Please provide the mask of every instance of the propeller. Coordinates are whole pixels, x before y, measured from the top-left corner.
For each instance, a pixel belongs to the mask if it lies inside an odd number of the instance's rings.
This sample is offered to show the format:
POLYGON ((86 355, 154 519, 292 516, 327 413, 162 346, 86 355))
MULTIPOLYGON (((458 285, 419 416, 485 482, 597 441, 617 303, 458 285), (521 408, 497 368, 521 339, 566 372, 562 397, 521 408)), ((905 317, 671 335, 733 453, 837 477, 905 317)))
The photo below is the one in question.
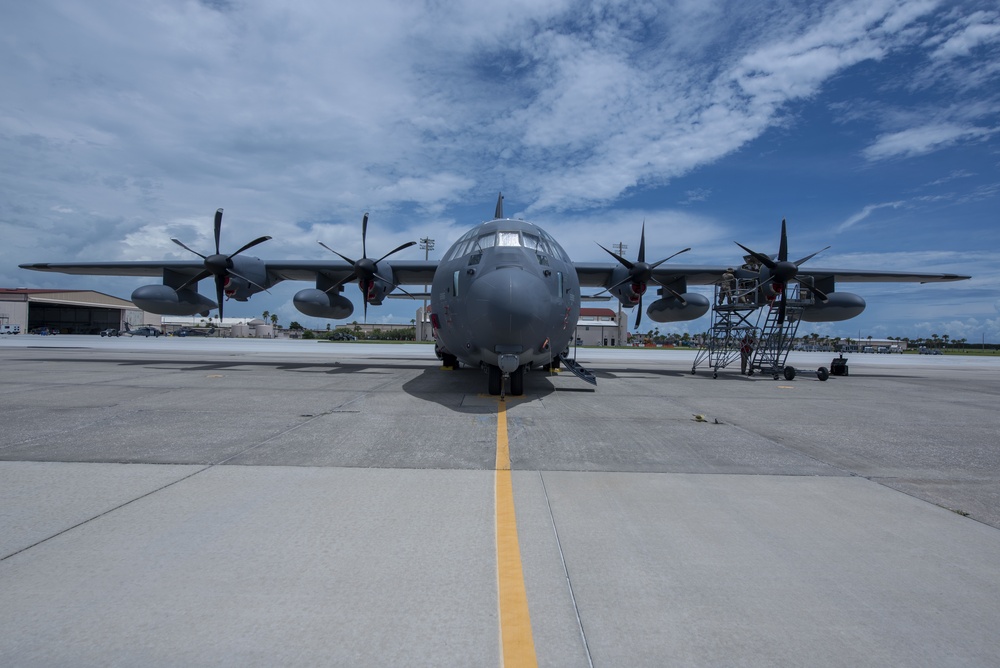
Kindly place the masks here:
POLYGON ((369 214, 365 212, 362 222, 362 258, 356 261, 342 254, 319 241, 320 245, 352 265, 353 271, 324 292, 329 293, 337 291, 345 284, 357 279, 363 295, 364 303, 364 315, 366 321, 369 298, 369 292, 376 282, 384 283, 392 289, 399 288, 401 292, 414 299, 414 297, 400 287, 383 278, 377 272, 379 262, 396 253, 411 246, 416 245, 415 241, 404 243, 376 260, 367 257, 366 242, 368 219, 369 214))
POLYGON ((736 241, 737 245, 753 257, 770 271, 770 276, 762 285, 771 282, 775 292, 781 293, 782 297, 779 307, 778 323, 783 323, 785 319, 786 302, 784 291, 788 281, 795 280, 799 281, 801 287, 812 292, 814 296, 822 302, 827 302, 829 298, 824 292, 814 286, 803 283, 797 271, 801 265, 821 252, 827 250, 830 246, 824 248, 793 262, 788 261, 786 222, 783 218, 777 260, 758 252, 752 250, 736 241))
POLYGON ((232 270, 234 265, 232 258, 249 249, 272 238, 268 236, 262 236, 246 244, 238 250, 228 255, 220 253, 220 239, 223 208, 218 208, 215 214, 214 224, 215 254, 206 256, 192 249, 177 239, 172 237, 173 242, 192 253, 202 258, 204 262, 204 270, 180 286, 175 291, 179 291, 209 276, 214 276, 220 322, 223 316, 224 289, 227 276, 233 276, 243 280, 261 290, 267 290, 263 287, 232 270))
POLYGON ((680 301, 681 305, 686 305, 686 300, 679 293, 657 281, 653 277, 653 270, 664 262, 692 249, 686 248, 652 264, 645 262, 645 226, 643 222, 637 261, 631 262, 620 255, 598 244, 602 249, 613 257, 629 271, 628 276, 597 294, 610 291, 626 283, 631 281, 633 290, 638 296, 638 305, 637 317, 634 326, 637 330, 641 321, 642 309, 642 296, 646 289, 647 283, 652 282, 662 287, 680 301))

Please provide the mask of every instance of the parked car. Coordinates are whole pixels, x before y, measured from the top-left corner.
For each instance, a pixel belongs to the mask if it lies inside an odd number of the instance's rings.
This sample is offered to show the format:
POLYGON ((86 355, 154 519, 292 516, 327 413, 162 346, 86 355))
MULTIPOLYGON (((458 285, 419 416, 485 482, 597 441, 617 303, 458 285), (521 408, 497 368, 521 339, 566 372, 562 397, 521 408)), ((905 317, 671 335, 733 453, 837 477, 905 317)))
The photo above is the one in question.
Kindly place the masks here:
POLYGON ((332 332, 328 337, 329 340, 334 341, 355 341, 357 337, 345 331, 340 330, 332 332))
POLYGON ((100 331, 100 337, 118 337, 121 335, 119 330, 115 328, 110 328, 100 331))

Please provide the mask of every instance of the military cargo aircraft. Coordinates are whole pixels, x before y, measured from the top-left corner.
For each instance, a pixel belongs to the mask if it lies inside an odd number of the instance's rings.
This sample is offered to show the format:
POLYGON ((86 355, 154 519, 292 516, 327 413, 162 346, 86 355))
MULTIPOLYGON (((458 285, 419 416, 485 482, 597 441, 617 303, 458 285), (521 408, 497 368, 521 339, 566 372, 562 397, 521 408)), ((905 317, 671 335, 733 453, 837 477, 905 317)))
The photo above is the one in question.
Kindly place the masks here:
MULTIPOLYGON (((542 228, 528 221, 504 218, 502 193, 498 198, 493 218, 469 230, 446 251, 440 261, 388 260, 390 256, 417 243, 407 242, 376 259, 367 256, 367 213, 362 219, 362 258, 352 259, 319 242, 341 259, 300 261, 264 260, 242 254, 271 237, 259 237, 229 255, 220 251, 222 209, 217 210, 214 224, 215 254, 203 255, 174 238, 174 242, 202 259, 198 261, 157 261, 22 264, 25 269, 82 275, 157 276, 163 282, 137 288, 130 299, 144 311, 165 315, 204 315, 217 307, 221 318, 225 298, 244 301, 284 280, 313 281, 315 286, 295 293, 292 304, 302 313, 315 318, 344 319, 353 315, 353 303, 341 293, 348 283, 357 282, 362 292, 365 315, 370 304, 376 306, 397 289, 405 296, 430 299, 430 317, 438 355, 448 367, 463 364, 485 370, 489 394, 502 395, 508 379, 511 394, 522 395, 526 369, 564 366, 586 380, 596 382, 567 355, 581 308, 582 288, 598 288, 616 298, 625 307, 637 307, 636 328, 642 320, 643 297, 650 283, 658 286, 658 296, 644 313, 659 323, 698 319, 709 310, 710 300, 702 294, 687 291, 690 285, 716 285, 731 268, 724 265, 680 265, 667 262, 689 248, 652 263, 645 260, 644 224, 635 262, 602 247, 616 262, 573 262, 557 241, 542 228), (217 295, 215 303, 197 292, 198 282, 213 276, 217 295), (430 295, 408 293, 401 285, 432 285, 430 295)), ((787 258, 787 237, 783 220, 778 254, 774 257, 742 247, 759 265, 755 279, 764 300, 780 295, 789 281, 796 281, 816 298, 800 317, 812 321, 837 321, 855 317, 866 307, 863 297, 835 290, 837 282, 944 282, 970 278, 954 274, 801 268, 815 253, 792 263, 787 258)), ((742 277, 753 274, 742 268, 742 277)))

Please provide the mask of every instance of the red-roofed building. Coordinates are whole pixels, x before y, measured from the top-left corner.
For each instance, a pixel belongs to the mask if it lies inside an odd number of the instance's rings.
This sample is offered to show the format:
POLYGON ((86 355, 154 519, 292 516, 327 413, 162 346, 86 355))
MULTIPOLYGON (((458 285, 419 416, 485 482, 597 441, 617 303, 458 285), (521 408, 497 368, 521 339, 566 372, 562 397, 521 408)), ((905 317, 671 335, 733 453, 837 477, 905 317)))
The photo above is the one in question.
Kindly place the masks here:
POLYGON ((577 344, 587 346, 614 346, 625 345, 627 338, 627 326, 624 320, 619 324, 618 319, 618 313, 608 308, 581 308, 576 330, 577 344))

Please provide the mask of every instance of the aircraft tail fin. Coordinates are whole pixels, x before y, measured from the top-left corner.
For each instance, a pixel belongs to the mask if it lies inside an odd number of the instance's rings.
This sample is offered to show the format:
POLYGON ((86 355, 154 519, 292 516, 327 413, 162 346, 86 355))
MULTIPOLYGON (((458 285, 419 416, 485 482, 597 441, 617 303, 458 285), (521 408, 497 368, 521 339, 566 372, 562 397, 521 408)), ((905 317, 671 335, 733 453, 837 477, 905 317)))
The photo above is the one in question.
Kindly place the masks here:
POLYGON ((495 219, 503 219, 503 196, 501 192, 498 196, 495 212, 495 219))

